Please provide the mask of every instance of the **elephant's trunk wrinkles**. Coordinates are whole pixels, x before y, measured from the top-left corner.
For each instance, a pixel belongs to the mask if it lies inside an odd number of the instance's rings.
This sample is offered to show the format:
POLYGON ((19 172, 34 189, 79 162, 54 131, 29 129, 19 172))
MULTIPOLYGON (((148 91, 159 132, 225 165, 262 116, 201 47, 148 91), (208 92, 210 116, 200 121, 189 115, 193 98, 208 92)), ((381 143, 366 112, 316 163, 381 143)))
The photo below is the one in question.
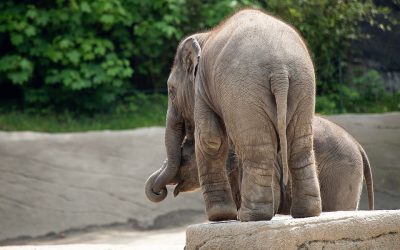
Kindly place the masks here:
POLYGON ((179 169, 181 158, 181 147, 184 135, 184 122, 180 114, 179 115, 175 108, 170 105, 168 110, 167 119, 165 139, 166 148, 167 152, 168 163, 166 167, 162 170, 157 178, 154 183, 153 191, 157 193, 162 189, 168 184, 172 183, 176 177, 179 169))
POLYGON ((165 199, 167 195, 167 191, 166 187, 164 187, 158 192, 154 192, 153 190, 153 186, 156 179, 163 170, 167 167, 169 161, 165 160, 162 167, 151 175, 147 180, 145 184, 145 192, 148 199, 153 202, 159 202, 165 199))

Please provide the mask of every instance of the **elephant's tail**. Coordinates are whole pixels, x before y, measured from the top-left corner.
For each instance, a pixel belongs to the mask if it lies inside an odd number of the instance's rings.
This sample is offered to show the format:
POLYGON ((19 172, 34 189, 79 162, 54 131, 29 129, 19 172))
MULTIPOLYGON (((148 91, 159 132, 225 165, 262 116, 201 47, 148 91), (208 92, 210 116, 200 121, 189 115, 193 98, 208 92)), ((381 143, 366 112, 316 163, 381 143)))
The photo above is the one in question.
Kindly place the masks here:
POLYGON ((374 200, 373 181, 371 167, 367 156, 366 153, 360 144, 358 144, 358 146, 362 156, 364 169, 364 176, 366 183, 368 195, 369 207, 370 210, 374 210, 374 200))
POLYGON ((277 114, 277 123, 280 147, 281 149, 281 156, 283 168, 282 175, 282 179, 284 186, 288 183, 288 161, 287 138, 286 131, 287 123, 286 125, 287 107, 287 101, 289 85, 289 79, 287 70, 285 69, 279 74, 274 75, 271 79, 271 90, 275 97, 276 102, 277 114))

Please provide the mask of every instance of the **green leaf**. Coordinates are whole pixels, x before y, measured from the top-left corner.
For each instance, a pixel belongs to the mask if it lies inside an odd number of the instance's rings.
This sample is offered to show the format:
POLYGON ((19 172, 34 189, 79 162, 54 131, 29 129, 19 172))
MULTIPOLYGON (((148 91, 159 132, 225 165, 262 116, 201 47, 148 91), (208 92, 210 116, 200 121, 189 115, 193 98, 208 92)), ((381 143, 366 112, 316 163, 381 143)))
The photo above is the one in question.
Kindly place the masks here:
POLYGON ((20 60, 20 56, 16 55, 6 55, 0 58, 0 72, 5 72, 13 70, 18 66, 18 61, 20 60))
POLYGON ((11 43, 16 46, 18 46, 24 42, 24 38, 21 34, 15 33, 11 33, 11 43))
POLYGON ((92 10, 90 6, 87 2, 85 2, 85 1, 81 3, 80 8, 82 11, 83 12, 87 13, 91 13, 92 10))
POLYGON ((25 30, 25 34, 29 37, 31 37, 35 35, 36 35, 36 30, 34 26, 28 26, 25 30))
POLYGON ((105 55, 106 50, 105 47, 101 46, 96 46, 96 48, 94 50, 95 53, 102 56, 105 55))
POLYGON ((28 11, 27 10, 26 16, 32 19, 35 19, 36 18, 38 14, 36 9, 31 7, 28 11))
POLYGON ((81 56, 81 55, 77 50, 73 50, 66 53, 67 58, 71 61, 71 63, 75 65, 79 64, 81 56))
POLYGON ((68 39, 64 38, 65 39, 62 39, 59 43, 60 48, 63 49, 67 49, 71 47, 72 47, 73 43, 68 39))
POLYGON ((35 19, 35 22, 38 24, 36 25, 44 26, 48 24, 49 20, 49 14, 46 12, 41 12, 39 16, 35 19))
POLYGON ((45 52, 46 57, 48 57, 52 62, 57 63, 63 58, 63 56, 62 52, 58 51, 51 47, 49 47, 45 52))
POLYGON ((20 61, 20 65, 21 69, 31 71, 32 69, 32 63, 28 60, 24 58, 23 57, 20 61))
POLYGON ((104 15, 103 15, 100 17, 100 21, 105 24, 108 25, 112 25, 114 23, 115 19, 113 15, 106 14, 104 15))
POLYGON ((30 78, 30 74, 27 72, 23 72, 24 71, 20 72, 11 72, 7 74, 7 77, 14 83, 18 85, 22 85, 24 83, 30 78))

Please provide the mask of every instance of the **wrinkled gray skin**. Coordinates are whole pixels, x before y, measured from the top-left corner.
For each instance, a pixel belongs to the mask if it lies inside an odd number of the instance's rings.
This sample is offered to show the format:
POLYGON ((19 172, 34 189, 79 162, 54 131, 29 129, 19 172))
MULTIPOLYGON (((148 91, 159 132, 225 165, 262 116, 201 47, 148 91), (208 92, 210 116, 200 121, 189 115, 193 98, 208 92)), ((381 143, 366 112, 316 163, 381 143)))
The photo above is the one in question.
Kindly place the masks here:
POLYGON ((168 160, 168 166, 151 176, 146 184, 146 192, 152 201, 159 201, 163 199, 166 185, 175 183, 181 160, 181 145, 186 134, 195 138, 195 150, 199 173, 199 179, 205 202, 208 219, 212 221, 218 220, 237 219, 243 221, 270 220, 274 214, 273 183, 274 164, 280 149, 283 165, 283 178, 286 183, 290 169, 292 193, 291 216, 296 217, 318 216, 321 211, 321 202, 313 149, 312 124, 315 102, 315 80, 313 64, 306 46, 296 31, 284 22, 256 10, 242 10, 209 32, 191 35, 179 44, 174 63, 168 81, 169 100, 167 115, 165 141, 168 160), (243 175, 241 185, 241 209, 237 212, 228 179, 225 173, 225 165, 228 154, 229 140, 242 162, 243 175))
MULTIPOLYGON (((366 153, 359 143, 343 129, 337 125, 321 117, 316 117, 313 119, 315 155, 319 179, 322 204, 322 211, 336 211, 357 210, 361 194, 364 176, 367 188, 370 209, 374 209, 374 199, 372 173, 366 153)), ((182 160, 179 172, 177 177, 178 183, 173 194, 177 195, 181 192, 195 191, 200 187, 197 168, 193 141, 187 139, 182 146, 182 160)), ((290 183, 284 184, 281 177, 282 169, 282 165, 279 158, 275 165, 275 183, 282 183, 274 186, 274 197, 277 201, 274 208, 275 213, 285 214, 289 214, 291 203, 291 192, 290 183)), ((232 192, 238 210, 241 204, 240 191, 240 181, 241 177, 240 166, 240 162, 232 150, 227 161, 226 168, 230 183, 232 192)))

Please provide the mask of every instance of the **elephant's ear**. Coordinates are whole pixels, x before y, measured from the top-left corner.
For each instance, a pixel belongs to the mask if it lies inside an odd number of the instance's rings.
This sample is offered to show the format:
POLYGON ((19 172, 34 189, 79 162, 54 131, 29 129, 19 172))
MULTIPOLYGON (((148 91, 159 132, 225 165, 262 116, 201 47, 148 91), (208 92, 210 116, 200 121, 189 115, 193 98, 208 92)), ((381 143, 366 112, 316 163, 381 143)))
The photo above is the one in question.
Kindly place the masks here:
POLYGON ((191 77, 191 81, 194 83, 195 78, 197 71, 198 64, 200 60, 201 50, 200 44, 199 43, 195 37, 187 37, 189 38, 185 39, 182 45, 182 57, 184 68, 190 76, 191 77))

